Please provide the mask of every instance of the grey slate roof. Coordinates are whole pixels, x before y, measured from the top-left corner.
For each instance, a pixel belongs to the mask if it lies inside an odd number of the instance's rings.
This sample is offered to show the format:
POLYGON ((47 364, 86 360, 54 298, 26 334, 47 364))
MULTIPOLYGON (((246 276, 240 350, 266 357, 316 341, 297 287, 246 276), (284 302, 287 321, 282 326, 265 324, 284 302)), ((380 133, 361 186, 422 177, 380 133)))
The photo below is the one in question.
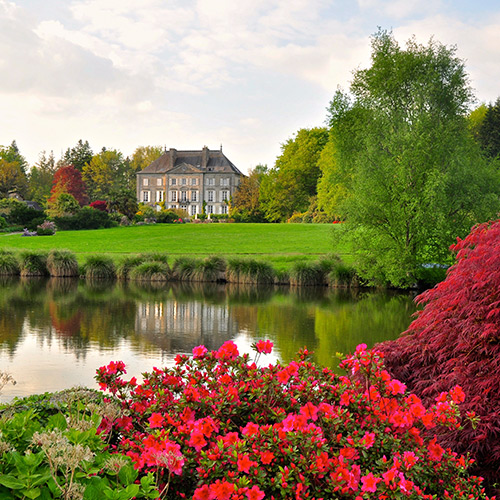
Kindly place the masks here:
MULTIPOLYGON (((172 166, 170 151, 166 152, 140 172, 138 174, 158 174, 173 173, 182 165, 194 167, 192 173, 199 172, 234 173, 242 175, 235 165, 219 150, 208 150, 208 159, 206 168, 202 167, 202 150, 194 150, 192 151, 175 151, 175 159, 172 166)), ((182 173, 188 173, 187 170, 182 173)))

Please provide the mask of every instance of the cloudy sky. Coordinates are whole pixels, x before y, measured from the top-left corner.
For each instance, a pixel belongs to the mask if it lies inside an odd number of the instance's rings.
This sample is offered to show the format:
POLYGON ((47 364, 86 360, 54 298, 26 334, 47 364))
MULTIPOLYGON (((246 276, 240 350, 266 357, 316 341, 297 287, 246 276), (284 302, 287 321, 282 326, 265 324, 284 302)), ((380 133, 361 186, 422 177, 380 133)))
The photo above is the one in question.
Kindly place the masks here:
POLYGON ((79 139, 88 140, 95 153, 103 147, 118 149, 128 156, 140 145, 163 145, 180 149, 223 148, 227 156, 244 172, 261 162, 272 166, 282 144, 301 127, 323 126, 329 101, 337 87, 348 88, 353 69, 369 65, 370 37, 380 27, 391 30, 402 45, 413 33, 419 42, 426 43, 432 35, 445 45, 456 45, 458 57, 464 59, 478 102, 495 101, 500 94, 500 2, 493 0, 260 0, 0 0, 0 145, 8 145, 15 139, 23 155, 34 165, 41 150, 53 150, 57 159, 66 148, 74 146, 79 139))

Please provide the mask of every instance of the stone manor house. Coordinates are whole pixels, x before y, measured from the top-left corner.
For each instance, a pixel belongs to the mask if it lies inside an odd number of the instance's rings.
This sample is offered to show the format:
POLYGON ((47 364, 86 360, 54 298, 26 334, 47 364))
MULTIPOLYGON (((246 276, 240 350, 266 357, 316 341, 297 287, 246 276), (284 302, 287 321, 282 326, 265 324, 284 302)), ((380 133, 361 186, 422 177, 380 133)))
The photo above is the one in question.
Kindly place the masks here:
POLYGON ((165 208, 178 208, 186 210, 190 216, 201 215, 203 204, 206 203, 205 210, 207 214, 227 214, 229 200, 237 188, 243 175, 229 159, 219 150, 209 150, 205 145, 202 150, 184 151, 178 151, 172 148, 137 174, 137 201, 156 206, 159 211, 159 203, 165 201, 165 208))

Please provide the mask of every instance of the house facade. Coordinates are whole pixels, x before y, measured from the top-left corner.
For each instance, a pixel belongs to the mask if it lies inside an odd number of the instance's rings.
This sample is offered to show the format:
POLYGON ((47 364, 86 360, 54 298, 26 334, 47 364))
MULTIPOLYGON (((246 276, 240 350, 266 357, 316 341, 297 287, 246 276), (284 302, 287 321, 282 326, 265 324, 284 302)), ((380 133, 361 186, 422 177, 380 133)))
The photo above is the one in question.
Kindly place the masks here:
POLYGON ((183 209, 187 211, 190 216, 201 214, 203 205, 207 214, 227 214, 230 198, 236 190, 243 175, 229 159, 223 154, 222 150, 210 150, 205 146, 202 150, 184 151, 178 151, 172 148, 137 174, 137 198, 139 202, 145 203, 160 209, 159 204, 165 201, 165 207, 183 209))

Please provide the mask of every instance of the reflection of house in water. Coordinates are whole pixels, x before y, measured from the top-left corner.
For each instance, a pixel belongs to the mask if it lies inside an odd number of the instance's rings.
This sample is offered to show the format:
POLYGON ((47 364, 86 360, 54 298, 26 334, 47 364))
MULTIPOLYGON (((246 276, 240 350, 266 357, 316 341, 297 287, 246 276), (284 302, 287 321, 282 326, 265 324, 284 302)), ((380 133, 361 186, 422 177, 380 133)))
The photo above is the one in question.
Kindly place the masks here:
POLYGON ((138 302, 136 321, 136 333, 142 336, 163 350, 171 352, 191 352, 194 346, 203 344, 210 350, 218 349, 225 341, 234 337, 238 331, 237 323, 234 319, 227 304, 218 305, 203 303, 196 301, 189 301, 183 302, 173 300, 165 302, 138 302))

